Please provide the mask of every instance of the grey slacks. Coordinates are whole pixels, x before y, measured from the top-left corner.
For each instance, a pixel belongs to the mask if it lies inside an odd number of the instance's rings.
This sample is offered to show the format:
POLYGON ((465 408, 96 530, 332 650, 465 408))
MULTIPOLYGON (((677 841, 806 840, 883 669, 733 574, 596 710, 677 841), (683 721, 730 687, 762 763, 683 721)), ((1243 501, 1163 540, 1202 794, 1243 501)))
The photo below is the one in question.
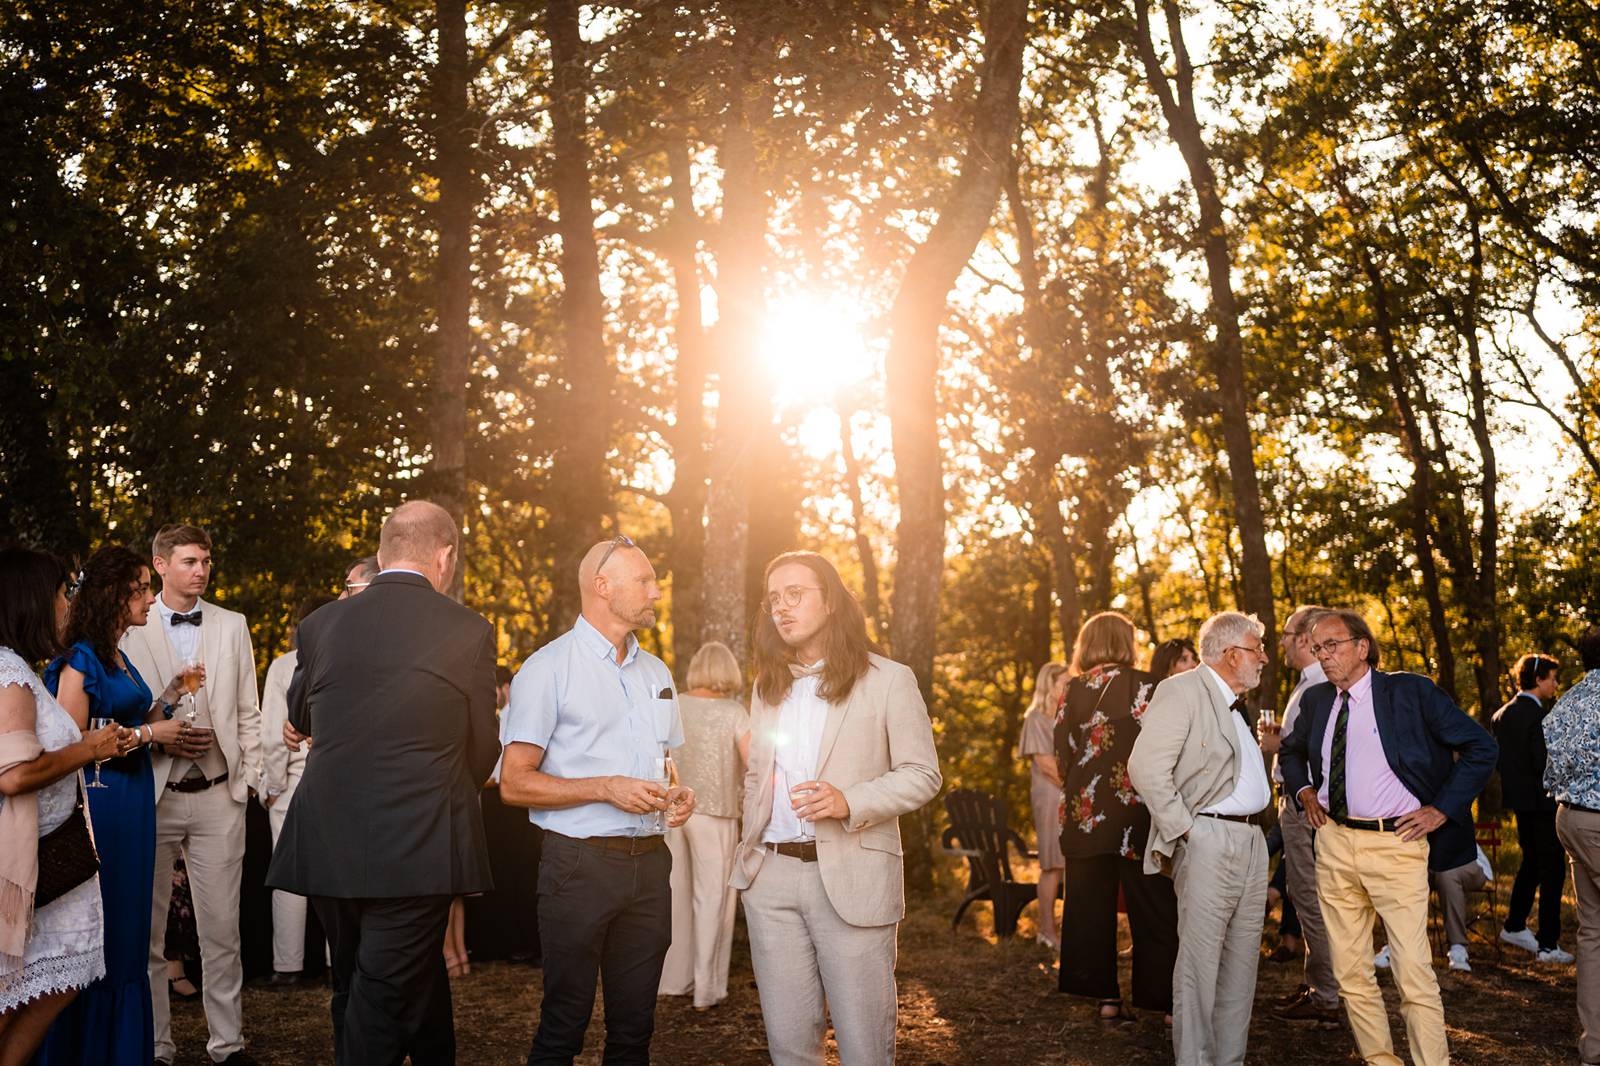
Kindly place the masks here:
POLYGON ((1315 854, 1315 832, 1291 798, 1281 800, 1279 810, 1288 892, 1300 921, 1304 946, 1304 982, 1311 990, 1312 1001, 1319 1007, 1335 1008, 1339 1005, 1338 991, 1317 890, 1315 854))
POLYGON ((1255 991, 1267 887, 1267 847, 1260 827, 1200 815, 1174 857, 1174 877, 1178 906, 1179 949, 1174 974, 1173 1040, 1176 1066, 1238 1066, 1243 1063, 1255 991))

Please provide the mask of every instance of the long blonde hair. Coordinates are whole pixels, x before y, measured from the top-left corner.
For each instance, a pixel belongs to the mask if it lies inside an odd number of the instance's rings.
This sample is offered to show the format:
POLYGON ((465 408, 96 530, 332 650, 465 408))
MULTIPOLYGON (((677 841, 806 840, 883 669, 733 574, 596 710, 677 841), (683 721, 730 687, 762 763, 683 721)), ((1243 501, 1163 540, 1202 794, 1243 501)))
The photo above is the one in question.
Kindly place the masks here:
POLYGON ((1032 698, 1026 713, 1031 714, 1036 712, 1051 713, 1054 709, 1045 705, 1059 678, 1067 673, 1068 667, 1061 662, 1047 662, 1038 672, 1033 690, 1032 698))

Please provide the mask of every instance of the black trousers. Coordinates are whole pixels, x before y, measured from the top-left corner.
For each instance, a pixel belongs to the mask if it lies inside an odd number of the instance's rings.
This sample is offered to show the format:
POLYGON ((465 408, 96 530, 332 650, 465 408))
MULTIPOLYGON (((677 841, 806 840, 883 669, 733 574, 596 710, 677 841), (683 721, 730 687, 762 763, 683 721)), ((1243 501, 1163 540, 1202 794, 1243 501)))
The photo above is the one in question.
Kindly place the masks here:
POLYGON ((337 1066, 397 1066, 409 1055, 414 1066, 452 1066, 456 1053, 451 999, 442 949, 451 897, 442 895, 416 898, 372 899, 311 898, 312 905, 329 938, 332 954, 333 995, 331 1005, 337 1066))
POLYGON ((636 855, 602 848, 548 831, 544 838, 539 881, 539 921, 543 952, 544 984, 537 1031, 527 1060, 528 1066, 569 1065, 582 1050, 595 999, 597 977, 603 977, 605 1037, 604 1064, 649 1064, 657 995, 664 959, 671 940, 670 851, 663 845, 636 855))
POLYGON ((1561 928, 1561 901, 1567 866, 1566 854, 1556 834, 1554 811, 1515 811, 1515 815, 1522 854, 1522 860, 1512 886, 1504 929, 1510 932, 1523 931, 1532 908, 1536 891, 1539 899, 1539 921, 1537 940, 1542 950, 1557 946, 1561 928))
POLYGON ((1176 894, 1170 877, 1144 874, 1141 862, 1116 855, 1099 855, 1087 857, 1067 857, 1065 871, 1065 899, 1061 937, 1060 991, 1107 1000, 1121 1000, 1117 969, 1117 890, 1120 885, 1126 904, 1132 939, 1132 1005, 1141 1009, 1171 1013, 1173 1000, 1173 975, 1178 947, 1176 894))
POLYGON ((474 962, 507 959, 537 963, 541 953, 537 915, 537 884, 543 831, 529 821, 527 808, 505 805, 500 800, 498 787, 492 786, 480 790, 481 813, 494 886, 492 890, 466 900, 466 941, 474 962))

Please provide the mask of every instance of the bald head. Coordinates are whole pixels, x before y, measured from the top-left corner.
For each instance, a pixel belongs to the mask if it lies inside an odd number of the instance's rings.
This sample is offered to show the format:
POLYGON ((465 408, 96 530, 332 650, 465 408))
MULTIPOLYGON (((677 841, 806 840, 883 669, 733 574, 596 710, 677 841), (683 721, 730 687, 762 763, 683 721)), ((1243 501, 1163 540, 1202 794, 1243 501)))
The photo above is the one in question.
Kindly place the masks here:
POLYGON ((637 547, 609 540, 594 544, 585 554, 578 569, 583 615, 601 631, 617 639, 631 629, 651 627, 655 621, 654 605, 661 596, 653 567, 645 553, 637 547))
POLYGON ((443 589, 453 576, 460 532, 446 510, 430 501, 416 500, 399 505, 386 519, 381 530, 378 555, 379 564, 384 569, 412 569, 424 574, 436 588, 443 589))

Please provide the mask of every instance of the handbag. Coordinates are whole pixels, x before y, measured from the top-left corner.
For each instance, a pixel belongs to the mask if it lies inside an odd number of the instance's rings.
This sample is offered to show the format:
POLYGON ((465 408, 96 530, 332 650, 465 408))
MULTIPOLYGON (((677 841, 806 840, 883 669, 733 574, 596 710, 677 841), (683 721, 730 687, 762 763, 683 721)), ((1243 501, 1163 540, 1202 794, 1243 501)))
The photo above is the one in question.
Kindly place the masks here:
POLYGON ((38 840, 38 870, 34 896, 34 909, 42 908, 95 876, 99 868, 99 861, 84 810, 81 792, 77 803, 67 820, 38 840))

